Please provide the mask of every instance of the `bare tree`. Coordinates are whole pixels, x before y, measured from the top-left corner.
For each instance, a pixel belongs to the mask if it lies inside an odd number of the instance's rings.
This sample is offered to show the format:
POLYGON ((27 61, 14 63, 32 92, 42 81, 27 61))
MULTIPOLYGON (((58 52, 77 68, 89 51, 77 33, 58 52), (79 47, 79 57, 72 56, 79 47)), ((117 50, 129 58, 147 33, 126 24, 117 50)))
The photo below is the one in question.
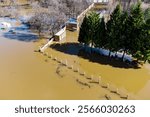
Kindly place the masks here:
POLYGON ((41 33, 47 31, 45 32, 49 32, 49 34, 53 36, 59 29, 60 31, 61 26, 65 23, 66 17, 65 19, 65 15, 54 10, 50 10, 50 12, 41 12, 35 13, 33 17, 32 16, 30 20, 29 21, 30 26, 31 24, 31 28, 37 30, 39 34, 40 37, 41 35, 41 33))
POLYGON ((8 9, 3 7, 0 7, 0 15, 1 17, 10 16, 11 15, 8 9))
POLYGON ((32 29, 37 30, 39 34, 40 37, 43 30, 48 30, 48 28, 50 25, 50 24, 48 20, 50 16, 50 14, 43 12, 41 12, 37 14, 30 18, 32 19, 29 20, 29 24, 30 24, 32 29))

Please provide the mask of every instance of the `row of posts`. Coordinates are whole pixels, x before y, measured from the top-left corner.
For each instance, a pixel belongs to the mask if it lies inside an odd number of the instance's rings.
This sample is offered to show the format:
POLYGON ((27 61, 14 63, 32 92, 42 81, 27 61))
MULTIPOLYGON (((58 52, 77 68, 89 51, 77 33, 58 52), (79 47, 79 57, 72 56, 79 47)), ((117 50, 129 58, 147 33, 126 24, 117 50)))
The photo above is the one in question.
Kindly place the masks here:
POLYGON ((79 75, 83 76, 84 77, 88 80, 89 80, 89 83, 97 84, 101 86, 103 88, 107 89, 112 93, 117 94, 117 95, 121 97, 119 98, 125 99, 129 99, 129 95, 126 94, 122 92, 117 88, 114 87, 116 86, 113 86, 108 83, 106 83, 102 82, 102 80, 101 76, 97 77, 92 76, 94 75, 89 76, 85 73, 87 72, 82 72, 79 68, 75 68, 73 65, 69 65, 67 60, 63 61, 64 60, 58 59, 59 58, 52 56, 54 55, 48 55, 48 53, 43 53, 44 56, 48 56, 48 58, 50 58, 55 61, 56 61, 61 64, 65 66, 69 69, 71 69, 75 72, 80 74, 79 75))

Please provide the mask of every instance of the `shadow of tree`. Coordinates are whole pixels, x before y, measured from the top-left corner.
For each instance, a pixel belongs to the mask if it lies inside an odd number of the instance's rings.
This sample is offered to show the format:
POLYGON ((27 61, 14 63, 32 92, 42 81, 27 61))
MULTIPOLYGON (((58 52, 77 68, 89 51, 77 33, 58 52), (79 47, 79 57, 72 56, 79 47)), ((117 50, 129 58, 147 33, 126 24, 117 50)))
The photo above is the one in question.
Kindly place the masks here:
POLYGON ((123 68, 127 69, 131 68, 136 69, 141 68, 138 65, 138 63, 134 62, 129 63, 121 61, 119 58, 111 58, 107 56, 101 55, 97 53, 94 52, 90 53, 85 52, 85 49, 81 44, 77 43, 66 43, 62 44, 53 44, 50 46, 51 48, 64 53, 72 55, 75 55, 82 58, 89 60, 91 62, 98 63, 104 65, 109 65, 113 67, 119 68, 123 68))
POLYGON ((79 52, 82 47, 81 46, 79 43, 65 43, 61 44, 57 43, 58 44, 52 44, 50 47, 58 51, 63 52, 67 54, 74 55, 78 55, 79 52))
POLYGON ((21 41, 28 42, 34 41, 38 39, 38 36, 35 34, 30 33, 26 32, 24 33, 20 32, 16 32, 12 33, 13 32, 8 32, 3 34, 4 37, 9 39, 21 41))

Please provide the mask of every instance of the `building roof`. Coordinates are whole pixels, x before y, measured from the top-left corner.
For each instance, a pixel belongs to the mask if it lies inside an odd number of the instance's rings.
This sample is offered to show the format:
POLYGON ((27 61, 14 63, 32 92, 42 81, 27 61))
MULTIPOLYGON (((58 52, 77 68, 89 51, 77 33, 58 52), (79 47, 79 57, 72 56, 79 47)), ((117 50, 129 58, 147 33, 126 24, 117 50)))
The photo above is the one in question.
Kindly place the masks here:
POLYGON ((105 2, 103 3, 108 2, 110 1, 108 0, 93 0, 94 3, 100 3, 105 2))
POLYGON ((77 19, 73 18, 71 18, 65 23, 73 24, 77 24, 77 19))

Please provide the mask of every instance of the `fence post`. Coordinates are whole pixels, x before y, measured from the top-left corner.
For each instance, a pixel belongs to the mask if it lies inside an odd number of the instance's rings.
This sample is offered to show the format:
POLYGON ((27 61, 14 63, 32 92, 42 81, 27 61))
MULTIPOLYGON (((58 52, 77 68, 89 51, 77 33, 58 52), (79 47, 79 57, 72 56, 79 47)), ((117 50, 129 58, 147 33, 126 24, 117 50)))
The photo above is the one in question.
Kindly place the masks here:
POLYGON ((66 63, 65 63, 67 67, 68 63, 66 59, 66 63))

